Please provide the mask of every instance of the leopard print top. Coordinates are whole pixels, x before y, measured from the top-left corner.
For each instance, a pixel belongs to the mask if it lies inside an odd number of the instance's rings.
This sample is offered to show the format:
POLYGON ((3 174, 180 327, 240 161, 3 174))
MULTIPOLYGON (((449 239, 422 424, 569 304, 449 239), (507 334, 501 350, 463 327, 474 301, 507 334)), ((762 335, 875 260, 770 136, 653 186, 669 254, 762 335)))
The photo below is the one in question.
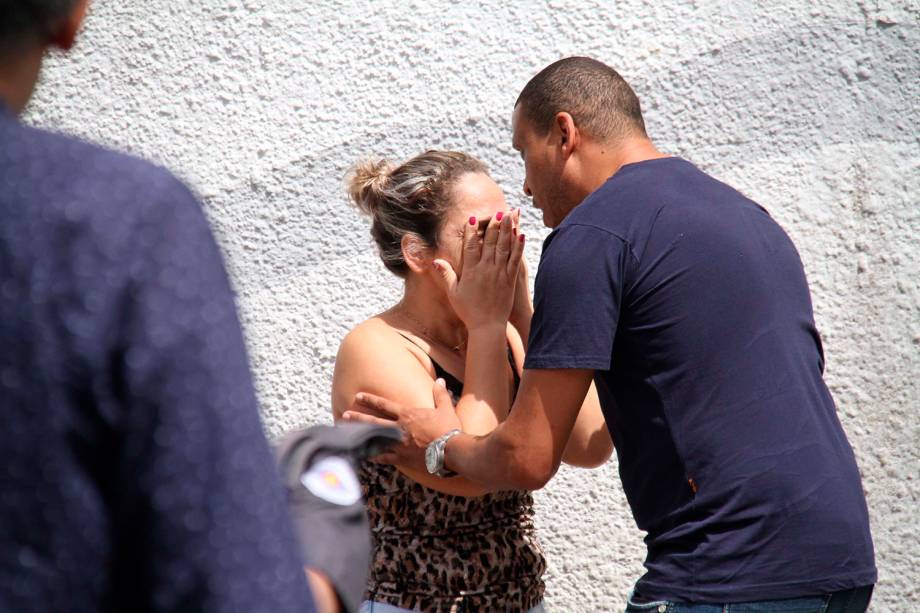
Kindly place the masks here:
MULTIPOLYGON (((525 612, 543 600, 545 560, 535 534, 533 500, 529 491, 507 491, 471 498, 441 493, 418 484, 398 471, 395 467, 365 462, 359 470, 359 477, 367 504, 373 544, 373 555, 366 599, 404 608, 430 612, 525 612)), ((456 403, 463 385, 434 362, 438 377, 443 377, 456 403)))

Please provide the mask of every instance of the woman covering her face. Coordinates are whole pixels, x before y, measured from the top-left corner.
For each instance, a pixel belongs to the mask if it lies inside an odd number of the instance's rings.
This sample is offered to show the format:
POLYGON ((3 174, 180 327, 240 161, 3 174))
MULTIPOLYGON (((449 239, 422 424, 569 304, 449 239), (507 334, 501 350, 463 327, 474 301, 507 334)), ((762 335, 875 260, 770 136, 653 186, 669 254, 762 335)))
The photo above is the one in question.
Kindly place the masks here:
MULTIPOLYGON (((398 304, 358 325, 343 339, 336 362, 333 384, 333 411, 338 421, 358 392, 371 392, 409 406, 433 406, 432 386, 437 377, 444 380, 466 433, 487 434, 506 417, 512 404, 524 360, 524 341, 532 312, 525 266, 518 266, 524 239, 517 226, 520 211, 509 212, 501 190, 479 160, 462 153, 430 150, 396 167, 385 161, 364 162, 353 169, 348 181, 349 194, 357 207, 372 218, 372 233, 385 267, 405 281, 404 295, 398 304), (460 299, 450 287, 448 270, 463 278, 463 252, 476 242, 495 244, 496 265, 508 265, 504 283, 480 283, 460 299), (493 409, 463 389, 468 352, 474 364, 495 364, 499 371, 486 374, 495 382, 495 396, 505 400, 493 409), (502 318, 484 324, 495 333, 468 335, 469 314, 483 301, 507 300, 502 318)), ((542 611, 544 558, 535 533, 532 495, 524 490, 488 493, 478 485, 459 477, 437 477, 423 467, 366 463, 358 473, 368 507, 374 549, 364 611, 542 611)), ((565 453, 567 462, 595 466, 611 455, 609 439, 598 448, 596 433, 603 420, 592 388, 565 453)), ((476 317, 477 333, 483 326, 483 317, 476 317)))

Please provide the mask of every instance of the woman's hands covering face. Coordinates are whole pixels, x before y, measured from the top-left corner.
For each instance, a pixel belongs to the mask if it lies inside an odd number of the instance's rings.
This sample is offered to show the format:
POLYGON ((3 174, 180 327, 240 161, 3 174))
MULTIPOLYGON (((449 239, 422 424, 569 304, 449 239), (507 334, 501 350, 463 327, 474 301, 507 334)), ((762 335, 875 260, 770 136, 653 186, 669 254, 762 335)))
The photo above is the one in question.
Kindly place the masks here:
POLYGON ((462 251, 462 273, 459 278, 450 263, 443 259, 436 259, 433 263, 439 274, 435 277, 442 283, 453 308, 468 330, 492 326, 505 326, 516 301, 515 290, 520 271, 524 244, 524 235, 517 232, 514 223, 513 215, 499 213, 490 219, 484 231, 480 234, 478 220, 472 216, 464 227, 462 251))

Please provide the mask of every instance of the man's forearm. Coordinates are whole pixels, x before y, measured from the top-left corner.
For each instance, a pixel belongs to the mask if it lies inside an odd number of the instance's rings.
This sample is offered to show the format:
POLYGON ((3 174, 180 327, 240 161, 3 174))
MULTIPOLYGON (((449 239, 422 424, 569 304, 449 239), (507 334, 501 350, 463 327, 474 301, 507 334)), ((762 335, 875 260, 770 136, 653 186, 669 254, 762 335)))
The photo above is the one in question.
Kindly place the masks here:
POLYGON ((549 479, 553 471, 550 458, 546 458, 546 462, 529 462, 518 453, 512 442, 513 439, 503 424, 491 433, 483 436, 475 436, 463 433, 450 439, 445 450, 445 466, 491 491, 508 490, 531 490, 540 489, 549 479))
POLYGON ((519 489, 514 482, 513 476, 505 457, 500 452, 495 456, 491 456, 489 448, 489 440, 492 435, 476 436, 464 433, 456 436, 449 440, 445 452, 445 466, 492 492, 505 489, 519 489))
POLYGON ((448 441, 445 450, 445 465, 450 469, 490 490, 524 489, 529 490, 540 489, 553 477, 558 467, 594 372, 586 369, 560 369, 556 370, 525 370, 517 396, 508 418, 487 435, 478 437, 465 434, 455 436, 448 441))
MULTIPOLYGON (((556 369, 552 370, 525 370, 517 396, 508 418, 487 435, 478 436, 462 433, 449 438, 445 447, 444 466, 488 490, 522 489, 531 490, 542 488, 557 470, 594 371, 583 369, 556 369)), ((406 433, 406 443, 391 454, 387 462, 408 464, 419 461, 427 446, 449 431, 463 427, 443 382, 438 380, 433 387, 435 409, 402 406, 372 394, 359 393, 354 400, 360 410, 346 412, 343 418, 372 423, 389 423, 395 419, 406 433)))

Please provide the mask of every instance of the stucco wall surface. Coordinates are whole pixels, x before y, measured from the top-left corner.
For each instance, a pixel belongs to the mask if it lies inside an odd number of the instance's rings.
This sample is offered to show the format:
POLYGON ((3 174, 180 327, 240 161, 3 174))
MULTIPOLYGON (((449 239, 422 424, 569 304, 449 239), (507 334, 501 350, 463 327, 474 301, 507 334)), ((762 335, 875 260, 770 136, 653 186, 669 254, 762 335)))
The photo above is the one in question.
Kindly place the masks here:
MULTIPOLYGON (((827 356, 827 378, 864 475, 880 572, 874 611, 909 611, 920 604, 920 463, 918 459, 920 374, 920 5, 906 0, 726 1, 664 0, 510 2, 267 0, 97 0, 82 40, 72 55, 52 57, 26 119, 135 152, 174 169, 202 194, 236 284, 268 433, 328 420, 329 387, 338 342, 353 325, 397 300, 401 286, 377 261, 365 220, 347 206, 341 182, 348 165, 368 153, 402 159, 428 148, 465 149, 486 161, 513 206, 525 206, 526 230, 538 240, 548 233, 520 191, 524 170, 510 143, 510 115, 517 93, 535 71, 563 55, 588 54, 612 64, 633 84, 643 103, 650 133, 662 150, 683 156, 762 203, 789 232, 804 258, 827 356)), ((549 559, 547 604, 552 611, 620 611, 626 592, 640 573, 644 550, 612 462, 595 471, 565 469, 537 496, 540 533, 549 559)), ((527 256, 535 270, 541 240, 529 241, 527 256)))

